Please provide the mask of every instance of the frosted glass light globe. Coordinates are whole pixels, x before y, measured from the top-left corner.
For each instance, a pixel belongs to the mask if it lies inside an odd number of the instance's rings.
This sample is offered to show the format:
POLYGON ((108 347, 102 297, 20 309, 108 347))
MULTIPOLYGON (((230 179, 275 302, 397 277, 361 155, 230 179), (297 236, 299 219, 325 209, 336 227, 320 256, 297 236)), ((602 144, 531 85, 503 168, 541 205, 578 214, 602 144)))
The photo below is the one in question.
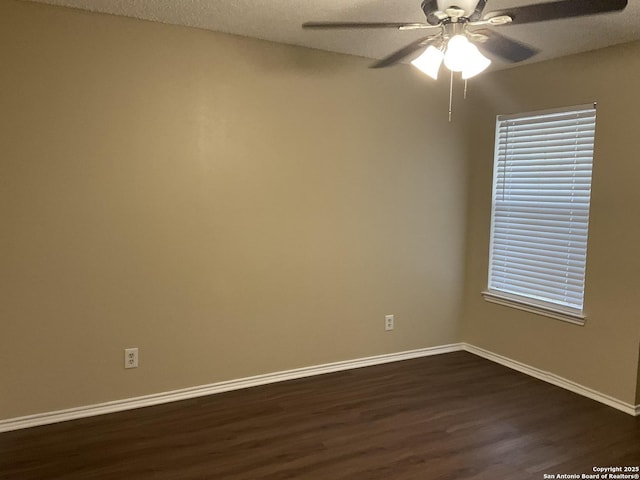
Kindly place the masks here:
POLYGON ((468 79, 482 72, 491 64, 491 60, 482 55, 476 46, 470 43, 469 45, 466 63, 462 71, 462 79, 468 79))
POLYGON ((444 59, 445 66, 450 70, 456 72, 462 72, 467 63, 467 59, 470 53, 470 47, 474 47, 470 43, 465 35, 456 35, 448 41, 447 48, 444 59))
POLYGON ((440 50, 432 46, 429 46, 422 55, 421 55, 410 63, 417 68, 435 80, 437 80, 438 74, 444 55, 440 50))

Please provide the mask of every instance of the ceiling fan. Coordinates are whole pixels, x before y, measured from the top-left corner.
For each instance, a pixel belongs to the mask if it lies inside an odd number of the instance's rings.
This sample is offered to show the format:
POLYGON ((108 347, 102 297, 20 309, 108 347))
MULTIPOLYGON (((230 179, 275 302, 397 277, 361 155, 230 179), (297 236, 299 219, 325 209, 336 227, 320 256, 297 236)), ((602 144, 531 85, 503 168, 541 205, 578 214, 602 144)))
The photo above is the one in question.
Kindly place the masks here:
POLYGON ((561 0, 493 11, 483 13, 488 0, 424 0, 421 5, 427 23, 390 22, 386 23, 332 22, 309 22, 302 24, 305 29, 381 29, 415 30, 422 29, 439 31, 418 39, 374 63, 370 68, 382 68, 394 65, 422 50, 422 54, 410 63, 436 80, 442 63, 452 72, 460 72, 463 79, 471 78, 486 69, 492 61, 480 52, 512 63, 524 61, 538 53, 537 49, 495 32, 490 28, 511 24, 522 24, 620 11, 626 7, 628 0, 561 0))

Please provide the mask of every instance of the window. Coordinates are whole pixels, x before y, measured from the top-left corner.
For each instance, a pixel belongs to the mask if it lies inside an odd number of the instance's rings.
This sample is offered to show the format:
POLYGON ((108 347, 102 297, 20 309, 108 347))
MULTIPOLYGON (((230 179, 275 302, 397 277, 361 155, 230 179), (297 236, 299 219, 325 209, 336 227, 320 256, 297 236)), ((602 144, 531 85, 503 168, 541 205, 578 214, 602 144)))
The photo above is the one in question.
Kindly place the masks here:
POLYGON ((496 134, 488 290, 482 293, 487 300, 577 323, 584 323, 583 305, 591 183, 596 115, 595 104, 558 110, 497 117, 496 134))

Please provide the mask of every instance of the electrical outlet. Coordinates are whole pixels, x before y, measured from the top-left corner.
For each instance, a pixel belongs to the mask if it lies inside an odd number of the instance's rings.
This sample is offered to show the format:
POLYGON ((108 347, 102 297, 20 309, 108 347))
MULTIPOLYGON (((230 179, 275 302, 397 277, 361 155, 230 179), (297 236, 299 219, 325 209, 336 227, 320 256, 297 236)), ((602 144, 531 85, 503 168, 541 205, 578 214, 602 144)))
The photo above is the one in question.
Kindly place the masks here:
POLYGON ((138 368, 138 348, 137 347, 133 348, 128 348, 124 350, 125 354, 125 369, 134 368, 138 368))
POLYGON ((386 331, 390 331, 394 329, 394 315, 386 315, 385 318, 385 329, 386 331))

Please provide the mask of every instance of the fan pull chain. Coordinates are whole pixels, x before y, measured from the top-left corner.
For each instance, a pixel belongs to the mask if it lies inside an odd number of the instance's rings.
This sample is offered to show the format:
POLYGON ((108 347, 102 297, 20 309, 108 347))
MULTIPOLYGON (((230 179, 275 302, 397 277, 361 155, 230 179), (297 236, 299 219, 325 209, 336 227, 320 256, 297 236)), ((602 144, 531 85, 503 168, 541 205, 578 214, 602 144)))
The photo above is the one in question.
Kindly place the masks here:
POLYGON ((463 98, 466 99, 467 97, 467 79, 465 79, 464 82, 464 93, 463 98))
POLYGON ((452 70, 450 73, 450 85, 449 100, 449 104, 448 121, 451 122, 452 120, 452 108, 453 88, 453 81, 454 77, 453 72, 452 70))

